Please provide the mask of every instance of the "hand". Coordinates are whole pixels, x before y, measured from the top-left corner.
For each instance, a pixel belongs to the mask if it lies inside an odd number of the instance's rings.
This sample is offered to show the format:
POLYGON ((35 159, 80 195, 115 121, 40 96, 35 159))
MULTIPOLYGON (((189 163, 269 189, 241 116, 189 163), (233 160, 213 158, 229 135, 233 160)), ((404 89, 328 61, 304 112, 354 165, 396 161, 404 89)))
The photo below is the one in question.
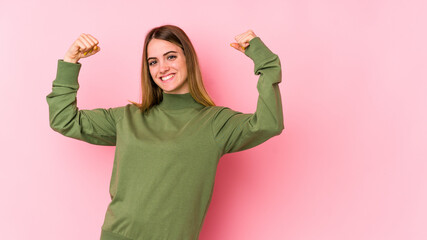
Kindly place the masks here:
POLYGON ((79 37, 71 46, 66 53, 63 60, 69 62, 76 63, 79 59, 88 57, 93 55, 100 51, 100 47, 98 45, 98 40, 89 34, 86 34, 82 33, 79 37))
POLYGON ((251 30, 249 30, 237 36, 236 35, 235 39, 237 43, 231 43, 230 45, 234 48, 238 50, 243 53, 245 52, 245 50, 249 45, 249 41, 256 37, 257 37, 253 31, 251 30))

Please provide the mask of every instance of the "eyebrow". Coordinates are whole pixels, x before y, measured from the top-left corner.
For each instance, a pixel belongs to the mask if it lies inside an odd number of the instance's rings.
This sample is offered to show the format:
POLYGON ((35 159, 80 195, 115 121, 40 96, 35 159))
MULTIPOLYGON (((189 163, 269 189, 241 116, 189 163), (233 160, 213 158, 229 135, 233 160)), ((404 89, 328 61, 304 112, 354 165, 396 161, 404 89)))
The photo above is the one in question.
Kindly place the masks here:
MULTIPOLYGON (((164 56, 168 54, 173 52, 174 53, 178 53, 175 51, 170 51, 163 54, 163 56, 164 56)), ((147 59, 147 61, 151 59, 155 59, 155 57, 151 57, 147 59)))

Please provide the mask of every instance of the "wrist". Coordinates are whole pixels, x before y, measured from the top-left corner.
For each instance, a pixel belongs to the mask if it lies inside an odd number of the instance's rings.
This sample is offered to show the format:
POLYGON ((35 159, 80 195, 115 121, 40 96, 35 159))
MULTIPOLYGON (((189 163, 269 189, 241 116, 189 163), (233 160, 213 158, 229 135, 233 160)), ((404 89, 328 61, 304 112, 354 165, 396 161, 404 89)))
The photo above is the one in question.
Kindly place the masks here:
POLYGON ((73 59, 68 57, 64 57, 63 60, 64 62, 77 63, 79 59, 73 59))

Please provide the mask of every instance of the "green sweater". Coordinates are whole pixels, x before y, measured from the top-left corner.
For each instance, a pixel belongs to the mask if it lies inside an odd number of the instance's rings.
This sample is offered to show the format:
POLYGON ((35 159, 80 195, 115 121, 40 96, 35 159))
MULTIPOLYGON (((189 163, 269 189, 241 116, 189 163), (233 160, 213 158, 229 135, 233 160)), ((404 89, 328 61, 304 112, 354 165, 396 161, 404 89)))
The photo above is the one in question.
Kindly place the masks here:
POLYGON ((256 146, 281 133, 284 128, 281 98, 278 84, 281 80, 281 67, 279 57, 268 49, 258 36, 251 40, 244 53, 254 61, 254 73, 259 76, 257 87, 259 95, 255 114, 247 114, 220 106, 207 107, 195 101, 190 93, 182 94, 163 94, 163 99, 161 103, 152 107, 148 115, 142 115, 138 107, 132 104, 115 108, 84 110, 78 110, 76 96, 79 88, 78 79, 81 64, 66 62, 59 58, 56 78, 53 82, 52 92, 46 96, 49 107, 49 116, 51 128, 65 136, 84 141, 92 144, 116 146, 115 155, 109 190, 111 198, 101 230, 101 240, 197 240, 205 218, 212 196, 218 160, 225 154, 245 150, 256 146))

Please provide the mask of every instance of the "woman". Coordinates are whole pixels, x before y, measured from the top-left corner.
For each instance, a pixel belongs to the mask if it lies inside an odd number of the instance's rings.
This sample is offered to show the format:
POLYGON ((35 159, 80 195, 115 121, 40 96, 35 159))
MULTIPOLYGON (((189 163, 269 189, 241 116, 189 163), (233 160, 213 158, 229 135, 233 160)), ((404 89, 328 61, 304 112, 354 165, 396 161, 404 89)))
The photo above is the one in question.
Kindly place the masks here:
POLYGON ((115 108, 86 110, 79 110, 76 104, 76 95, 79 87, 78 76, 81 65, 79 60, 93 55, 100 51, 99 41, 89 34, 83 34, 75 41, 67 52, 63 60, 59 59, 56 78, 53 82, 52 92, 47 95, 51 128, 66 136, 99 145, 116 145, 116 150, 110 185, 111 201, 106 212, 105 219, 101 229, 101 240, 171 239, 176 240, 198 239, 212 196, 217 165, 221 156, 227 153, 237 152, 254 147, 281 133, 284 128, 280 91, 278 85, 281 81, 281 69, 279 57, 268 49, 261 40, 250 30, 235 37, 236 42, 230 45, 254 61, 255 67, 254 71, 259 77, 257 87, 259 95, 256 113, 246 114, 224 107, 215 105, 204 88, 196 53, 191 42, 183 30, 173 25, 165 25, 153 29, 147 34, 144 45, 141 76, 142 98, 140 104, 134 103, 115 108))

